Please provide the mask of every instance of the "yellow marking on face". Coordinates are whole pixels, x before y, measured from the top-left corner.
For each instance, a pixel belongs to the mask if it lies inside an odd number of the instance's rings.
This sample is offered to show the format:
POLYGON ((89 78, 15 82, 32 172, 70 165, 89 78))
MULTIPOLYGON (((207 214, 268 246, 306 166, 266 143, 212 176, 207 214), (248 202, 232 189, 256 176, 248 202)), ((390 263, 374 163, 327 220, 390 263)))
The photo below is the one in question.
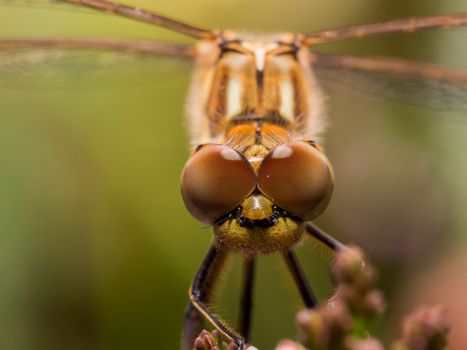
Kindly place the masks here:
POLYGON ((266 228, 259 227, 251 228, 242 227, 236 220, 228 220, 219 226, 214 227, 214 231, 217 241, 222 245, 234 250, 253 255, 283 250, 293 246, 299 241, 303 233, 303 224, 286 217, 280 217, 276 225, 266 228))
POLYGON ((262 195, 251 195, 244 200, 241 205, 243 209, 242 214, 245 217, 252 220, 259 220, 267 218, 273 215, 272 207, 273 203, 268 199, 262 195))

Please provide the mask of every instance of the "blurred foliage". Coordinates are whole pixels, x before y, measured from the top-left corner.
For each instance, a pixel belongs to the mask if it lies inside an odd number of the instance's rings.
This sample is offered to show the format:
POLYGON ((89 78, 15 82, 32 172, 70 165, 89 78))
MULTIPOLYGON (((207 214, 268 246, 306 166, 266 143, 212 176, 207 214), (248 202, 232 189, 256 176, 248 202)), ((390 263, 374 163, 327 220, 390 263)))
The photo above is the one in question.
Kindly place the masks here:
MULTIPOLYGON (((81 77, 68 80, 57 89, 44 76, 34 75, 34 87, 25 84, 8 88, 4 76, 0 85, 0 349, 178 349, 182 313, 187 300, 187 288, 211 240, 210 229, 199 224, 187 214, 179 195, 179 175, 188 154, 184 115, 184 97, 191 76, 185 68, 172 75, 154 64, 155 77, 135 84, 102 86, 99 77, 82 70, 81 77)), ((382 282, 388 296, 400 295, 406 283, 438 256, 449 256, 449 246, 465 247, 467 188, 467 163, 462 151, 466 146, 465 110, 456 116, 338 93, 331 94, 329 112, 332 117, 326 148, 336 171, 335 196, 328 210, 317 223, 344 242, 355 241, 364 247, 381 270, 382 282)), ((467 10, 466 0, 436 2, 406 1, 333 0, 325 3, 300 0, 284 2, 256 1, 163 1, 137 3, 166 15, 210 28, 221 27, 265 31, 306 31, 413 15, 430 15, 467 10)), ((187 42, 186 38, 157 28, 109 16, 26 6, 20 7, 0 5, 0 35, 5 36, 114 36, 156 38, 187 42)), ((267 256, 259 260, 252 341, 262 349, 270 349, 282 337, 294 337, 293 315, 300 305, 297 293, 277 271, 283 269, 276 256, 267 256)), ((466 68, 465 28, 451 31, 388 36, 326 46, 326 51, 393 55, 466 68)), ((306 243, 298 252, 318 295, 324 300, 330 295, 329 265, 318 248, 306 243)), ((240 256, 236 258, 220 292, 222 313, 233 318, 237 311, 240 256)), ((122 66, 140 75, 137 59, 122 66)), ((114 75, 123 74, 113 67, 114 75)))

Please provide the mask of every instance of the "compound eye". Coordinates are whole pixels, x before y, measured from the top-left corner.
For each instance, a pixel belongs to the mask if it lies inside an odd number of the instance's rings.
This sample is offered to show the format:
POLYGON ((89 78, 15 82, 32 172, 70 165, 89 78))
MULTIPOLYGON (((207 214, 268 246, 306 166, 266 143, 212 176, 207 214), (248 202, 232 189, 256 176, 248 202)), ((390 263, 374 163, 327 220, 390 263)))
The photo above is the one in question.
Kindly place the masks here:
POLYGON ((201 222, 213 225, 214 221, 236 208, 255 188, 255 174, 253 169, 246 158, 240 153, 230 147, 223 145, 209 144, 204 146, 191 157, 186 164, 183 170, 181 178, 181 190, 183 199, 186 206, 191 215, 201 222))
POLYGON ((259 189, 278 206, 306 220, 310 220, 320 214, 327 207, 333 188, 333 173, 329 162, 323 153, 308 143, 302 142, 293 142, 278 146, 265 157, 258 170, 258 176, 257 180, 259 189))

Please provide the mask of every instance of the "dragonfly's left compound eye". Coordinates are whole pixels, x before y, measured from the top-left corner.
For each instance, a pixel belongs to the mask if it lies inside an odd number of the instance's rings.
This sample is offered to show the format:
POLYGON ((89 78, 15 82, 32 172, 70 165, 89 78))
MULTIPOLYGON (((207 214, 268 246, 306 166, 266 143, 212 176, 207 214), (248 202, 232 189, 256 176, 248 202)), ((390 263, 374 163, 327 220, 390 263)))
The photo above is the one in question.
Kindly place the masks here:
POLYGON ((209 224, 213 224, 213 222, 234 209, 254 190, 256 181, 254 171, 247 159, 241 154, 235 150, 225 145, 209 144, 204 146, 191 157, 186 164, 182 174, 181 185, 182 196, 186 206, 189 211, 195 218, 204 223, 209 224))
POLYGON ((280 145, 270 152, 264 159, 258 171, 258 176, 257 180, 259 189, 276 204, 286 210, 301 217, 305 220, 310 220, 320 214, 328 204, 333 188, 333 176, 332 169, 325 155, 313 146, 305 142, 293 142, 280 145))

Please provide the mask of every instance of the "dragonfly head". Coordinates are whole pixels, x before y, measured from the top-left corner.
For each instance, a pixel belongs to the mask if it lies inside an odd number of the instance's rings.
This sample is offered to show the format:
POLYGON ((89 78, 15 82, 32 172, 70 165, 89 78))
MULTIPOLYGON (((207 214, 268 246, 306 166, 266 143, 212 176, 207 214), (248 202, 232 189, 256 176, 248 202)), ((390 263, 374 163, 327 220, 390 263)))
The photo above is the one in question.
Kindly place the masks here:
POLYGON ((327 205, 331 196, 333 185, 333 176, 330 164, 319 148, 307 142, 297 141, 279 145, 261 157, 252 157, 247 148, 243 153, 229 146, 218 144, 207 144, 196 149, 186 165, 182 174, 182 194, 186 207, 195 218, 204 223, 213 225, 217 240, 230 248, 252 254, 269 252, 290 247, 301 238, 303 227, 303 221, 312 219, 321 213, 327 205))

